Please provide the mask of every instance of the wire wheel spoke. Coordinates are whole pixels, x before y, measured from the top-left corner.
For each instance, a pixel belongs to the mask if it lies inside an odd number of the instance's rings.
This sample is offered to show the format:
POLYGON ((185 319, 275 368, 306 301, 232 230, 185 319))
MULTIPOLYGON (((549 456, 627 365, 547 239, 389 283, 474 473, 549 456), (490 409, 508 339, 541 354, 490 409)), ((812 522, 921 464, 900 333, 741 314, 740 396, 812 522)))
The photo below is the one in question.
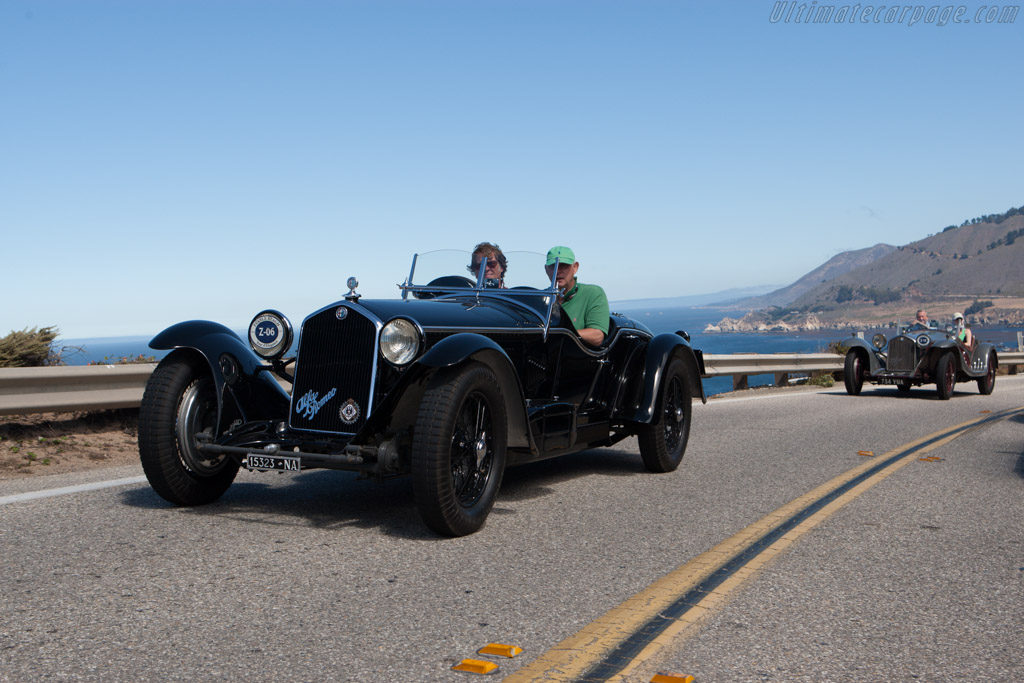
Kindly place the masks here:
POLYGON ((666 447, 670 452, 674 452, 679 446, 684 426, 682 405, 683 397, 682 388, 678 379, 673 377, 665 397, 665 406, 663 419, 664 423, 666 447))
POLYGON ((451 473, 453 490, 456 498, 463 507, 470 507, 479 499, 485 488, 489 478, 493 457, 493 444, 490 413, 486 401, 478 394, 473 394, 468 397, 458 415, 453 435, 451 459, 451 473))

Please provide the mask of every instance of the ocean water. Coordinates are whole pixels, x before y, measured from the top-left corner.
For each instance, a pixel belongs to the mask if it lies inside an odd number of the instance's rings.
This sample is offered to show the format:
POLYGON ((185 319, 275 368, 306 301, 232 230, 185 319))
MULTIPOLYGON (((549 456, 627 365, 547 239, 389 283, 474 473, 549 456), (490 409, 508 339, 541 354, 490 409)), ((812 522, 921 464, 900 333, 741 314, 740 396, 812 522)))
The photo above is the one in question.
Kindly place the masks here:
MULTIPOLYGON (((645 324, 655 334, 682 330, 689 333, 692 346, 706 354, 763 353, 806 353, 825 352, 830 342, 849 337, 851 332, 838 330, 798 333, 726 333, 704 334, 703 329, 710 323, 717 323, 724 317, 737 317, 735 312, 709 308, 665 308, 667 309, 625 310, 621 312, 645 324)), ((732 390, 732 376, 707 378, 703 380, 705 392, 708 396, 732 390)), ((766 386, 774 383, 774 374, 749 376, 748 381, 749 386, 766 386)))
POLYGON ((76 366, 94 364, 114 364, 141 357, 160 361, 169 351, 157 351, 147 347, 151 337, 145 336, 72 339, 58 339, 54 346, 66 364, 76 366))
MULTIPOLYGON (((798 333, 731 333, 703 334, 707 323, 716 323, 726 316, 735 317, 735 312, 710 308, 620 309, 614 309, 643 323, 655 334, 683 330, 690 334, 692 346, 708 354, 757 353, 809 353, 826 351, 829 343, 849 337, 855 330, 832 330, 798 333)), ((58 340, 58 344, 66 349, 64 357, 68 365, 116 363, 126 358, 151 357, 157 362, 169 352, 149 349, 149 336, 128 337, 58 340)), ((975 334, 982 340, 993 342, 1000 348, 1016 348, 1016 335, 1020 328, 992 327, 974 327, 975 334)), ((702 380, 708 396, 732 390, 732 377, 717 377, 702 380)), ((749 377, 750 386, 772 385, 774 378, 771 374, 749 377)), ((245 331, 236 331, 241 337, 245 331)), ((867 331, 868 339, 873 331, 867 331)))

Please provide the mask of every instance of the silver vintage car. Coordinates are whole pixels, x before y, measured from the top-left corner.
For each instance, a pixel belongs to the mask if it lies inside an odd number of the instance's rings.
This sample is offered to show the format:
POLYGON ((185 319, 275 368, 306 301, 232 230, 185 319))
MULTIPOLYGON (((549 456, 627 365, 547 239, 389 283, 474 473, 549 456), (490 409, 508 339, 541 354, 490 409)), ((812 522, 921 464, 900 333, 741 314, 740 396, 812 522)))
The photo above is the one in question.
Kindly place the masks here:
POLYGON ((952 396, 956 382, 977 381, 980 393, 986 395, 993 391, 998 363, 998 357, 993 343, 975 341, 969 346, 957 338, 951 326, 939 329, 916 323, 909 326, 897 326, 897 334, 890 339, 881 333, 874 334, 870 343, 856 336, 843 341, 842 345, 849 349, 845 357, 844 378, 847 394, 859 396, 864 382, 895 385, 900 392, 907 392, 914 386, 935 383, 939 399, 946 400, 952 396))

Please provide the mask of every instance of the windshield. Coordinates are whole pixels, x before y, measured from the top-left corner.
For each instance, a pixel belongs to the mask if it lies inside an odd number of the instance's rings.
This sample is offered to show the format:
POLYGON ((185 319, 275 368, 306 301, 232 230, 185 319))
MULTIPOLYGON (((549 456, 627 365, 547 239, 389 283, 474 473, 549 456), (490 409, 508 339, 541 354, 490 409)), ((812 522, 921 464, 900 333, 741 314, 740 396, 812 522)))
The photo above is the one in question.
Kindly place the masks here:
POLYGON ((551 281, 545 270, 545 255, 527 251, 512 251, 504 253, 506 265, 504 272, 481 273, 479 268, 473 268, 471 252, 460 250, 438 250, 415 255, 409 276, 403 288, 433 286, 442 286, 447 290, 457 289, 496 288, 512 289, 517 288, 530 288, 540 290, 550 290, 551 281), (488 274, 498 276, 488 278, 488 274))

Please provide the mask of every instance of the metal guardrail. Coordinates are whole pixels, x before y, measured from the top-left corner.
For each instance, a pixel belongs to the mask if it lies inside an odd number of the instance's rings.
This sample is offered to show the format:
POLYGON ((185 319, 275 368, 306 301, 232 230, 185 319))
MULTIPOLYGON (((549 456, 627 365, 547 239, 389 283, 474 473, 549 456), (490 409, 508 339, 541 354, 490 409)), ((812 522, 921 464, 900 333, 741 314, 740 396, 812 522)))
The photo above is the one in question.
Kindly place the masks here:
POLYGON ((157 364, 140 364, 6 368, 0 368, 0 415, 75 411, 139 407, 145 385, 157 364))
MULTIPOLYGON (((127 364, 121 365, 67 366, 22 368, 0 368, 0 415, 27 414, 49 412, 68 412, 105 409, 136 408, 140 405, 146 383, 156 364, 127 364)), ((776 384, 786 384, 791 374, 808 374, 843 371, 844 358, 830 353, 784 354, 736 354, 704 355, 706 377, 732 376, 734 389, 746 388, 749 375, 774 374, 776 384)), ((1020 366, 1024 366, 1024 351, 999 352, 1000 365, 1009 368, 1011 374, 1016 374, 1020 366)))
POLYGON ((788 384, 790 375, 797 373, 813 373, 842 371, 844 366, 844 357, 830 353, 816 353, 800 354, 782 353, 780 354, 736 354, 704 355, 706 377, 730 375, 733 377, 733 389, 739 390, 748 388, 748 376, 773 373, 776 385, 788 384))

